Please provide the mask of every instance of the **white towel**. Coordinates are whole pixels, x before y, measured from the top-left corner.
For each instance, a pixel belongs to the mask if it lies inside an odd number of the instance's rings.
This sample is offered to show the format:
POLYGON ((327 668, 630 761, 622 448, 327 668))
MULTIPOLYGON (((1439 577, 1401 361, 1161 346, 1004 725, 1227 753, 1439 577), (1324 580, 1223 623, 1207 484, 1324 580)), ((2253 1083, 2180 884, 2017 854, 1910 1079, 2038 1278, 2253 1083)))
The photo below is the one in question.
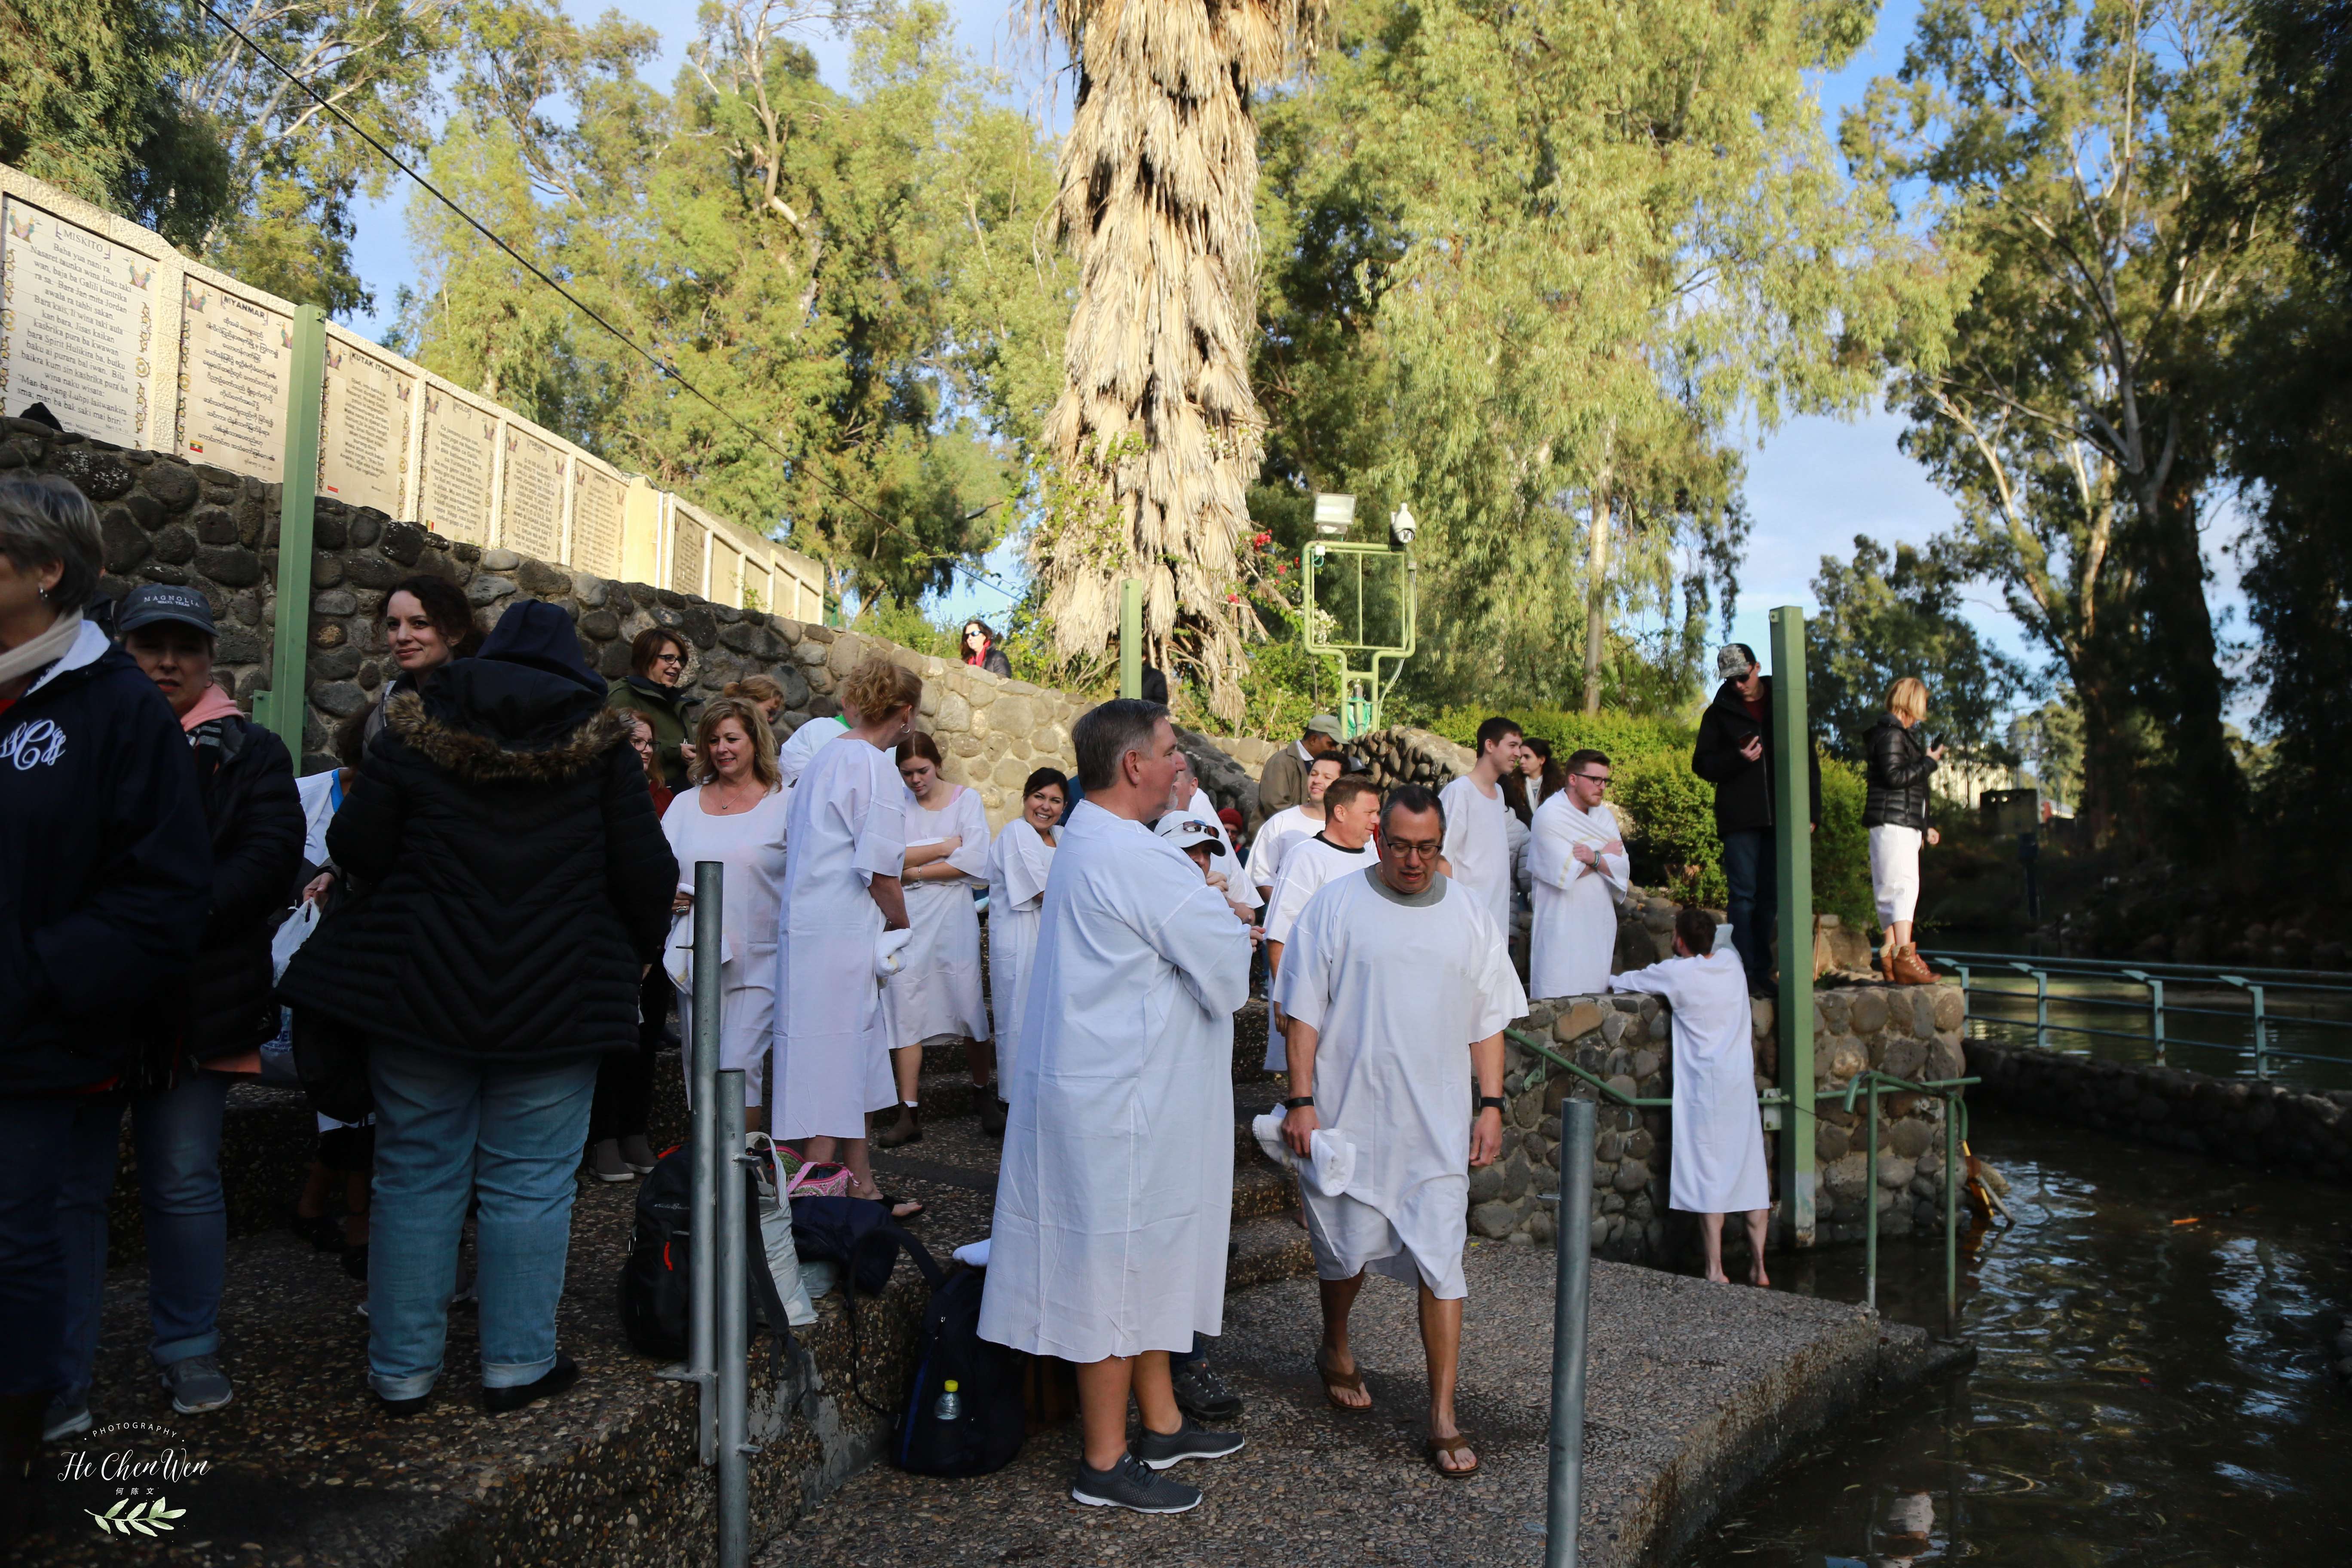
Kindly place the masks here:
POLYGON ((985 1268, 988 1265, 990 1254, 990 1238, 983 1238, 978 1241, 961 1246, 954 1249, 951 1256, 954 1260, 971 1267, 985 1268))
MULTIPOLYGON (((1351 1179, 1357 1153, 1353 1144, 1331 1131, 1319 1129, 1309 1137, 1314 1158, 1302 1171, 1302 1180, 1310 1172, 1317 1189, 1328 1196, 1343 1195, 1351 1179)), ((1276 1108, 1254 1119, 1251 1128, 1262 1149, 1276 1162, 1297 1169, 1299 1163, 1283 1139, 1281 1130, 1286 1112, 1276 1108)))
POLYGON ((905 970, 904 952, 912 940, 913 932, 910 926, 895 930, 885 930, 877 939, 875 953, 875 971, 877 980, 886 984, 905 970))
MULTIPOLYGON (((676 916, 663 957, 663 969, 681 992, 691 993, 693 979, 692 968, 694 927, 694 913, 689 910, 676 916)), ((722 966, 734 961, 731 944, 722 927, 719 957, 722 966)))

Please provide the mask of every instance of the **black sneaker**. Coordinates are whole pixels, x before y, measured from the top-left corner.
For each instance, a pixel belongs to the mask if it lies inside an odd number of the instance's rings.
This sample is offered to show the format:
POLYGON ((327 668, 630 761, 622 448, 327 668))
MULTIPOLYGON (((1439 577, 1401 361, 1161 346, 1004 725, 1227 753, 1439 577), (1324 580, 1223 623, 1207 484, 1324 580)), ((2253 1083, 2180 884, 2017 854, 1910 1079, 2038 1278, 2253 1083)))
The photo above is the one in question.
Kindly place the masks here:
POLYGON ((579 1369, 569 1356, 559 1353, 553 1367, 540 1378, 528 1384, 483 1389, 484 1405, 491 1414, 503 1414, 519 1410, 539 1399, 560 1394, 572 1387, 578 1380, 579 1369))
POLYGON ((1093 1469, 1081 1458, 1071 1490, 1073 1500, 1084 1505, 1118 1507, 1143 1513, 1173 1514, 1190 1510, 1200 1503, 1202 1495, 1200 1489, 1161 1475, 1146 1466, 1130 1451, 1107 1470, 1093 1469))
POLYGON ((1245 1447, 1245 1439, 1239 1434, 1202 1428, 1186 1417, 1176 1433, 1161 1435, 1144 1428, 1131 1447, 1132 1456, 1155 1471, 1163 1470, 1183 1460, 1215 1458, 1229 1456, 1245 1447))
POLYGON ((1004 1133, 1007 1122, 1007 1107, 1004 1101, 995 1097, 992 1089, 982 1089, 981 1092, 980 1127, 984 1135, 992 1137, 1002 1137, 1004 1133))
POLYGON ((1203 1357, 1171 1364, 1171 1374, 1176 1402, 1183 1414, 1203 1421, 1229 1421, 1240 1415, 1244 1400, 1223 1383, 1203 1357))

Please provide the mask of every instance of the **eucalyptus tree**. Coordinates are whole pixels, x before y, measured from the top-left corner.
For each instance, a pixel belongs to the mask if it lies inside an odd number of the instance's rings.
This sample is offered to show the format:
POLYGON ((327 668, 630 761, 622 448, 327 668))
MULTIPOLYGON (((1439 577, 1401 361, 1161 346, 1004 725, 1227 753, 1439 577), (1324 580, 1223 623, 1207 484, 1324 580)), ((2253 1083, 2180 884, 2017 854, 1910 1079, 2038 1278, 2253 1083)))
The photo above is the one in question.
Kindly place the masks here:
POLYGON ((1939 246, 1979 275, 1948 345, 1932 358, 1903 357, 1895 401, 1909 415, 1906 447, 1961 504, 1961 539, 1973 566, 2000 584, 2012 614, 2065 669, 2082 707, 2085 813, 2096 831, 2184 817, 2145 787, 2160 778, 2208 834, 2243 793, 2221 718, 2228 688, 2206 594, 2201 533, 2221 462, 2214 374, 2236 323, 2265 293, 2282 258, 2280 228, 2259 193, 2245 47, 2231 0, 1927 0, 1898 73, 1875 83, 1843 131, 1857 166, 1893 198, 1907 191, 1939 246))
POLYGON ((1244 704, 1238 676, 1255 618, 1240 600, 1240 542, 1248 527, 1247 488, 1260 468, 1263 418, 1248 379, 1259 270, 1254 204, 1259 167, 1251 98, 1311 50, 1326 0, 1052 0, 1042 4, 1077 66, 1078 84, 1050 226, 1076 259, 1078 292, 1064 350, 1065 385, 1044 432, 1058 466, 1054 496, 1031 540, 1032 563, 1045 590, 1045 613, 1065 656, 1100 649, 1117 628, 1118 584, 1132 577, 1144 582, 1146 662, 1197 675, 1221 719, 1237 721, 1244 704))

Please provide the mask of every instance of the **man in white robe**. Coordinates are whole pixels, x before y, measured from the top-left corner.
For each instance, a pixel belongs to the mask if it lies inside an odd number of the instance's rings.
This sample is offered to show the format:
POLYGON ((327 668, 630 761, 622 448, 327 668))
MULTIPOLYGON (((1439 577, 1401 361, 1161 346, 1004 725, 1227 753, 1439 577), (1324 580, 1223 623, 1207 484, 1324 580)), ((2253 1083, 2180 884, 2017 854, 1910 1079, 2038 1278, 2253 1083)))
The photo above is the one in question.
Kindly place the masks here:
POLYGON ((800 777, 818 751, 834 740, 848 732, 849 726, 842 720, 824 716, 814 716, 802 722, 778 749, 778 767, 782 786, 788 789, 795 787, 800 777))
POLYGON ((1439 796, 1445 816, 1445 854, 1449 880, 1482 902, 1497 927, 1507 935, 1511 928, 1511 860, 1507 818, 1510 814, 1498 783, 1503 774, 1518 768, 1522 737, 1519 724, 1507 718, 1491 717, 1481 723, 1475 736, 1476 759, 1472 770, 1446 785, 1439 796))
POLYGON ((1324 830, 1292 846, 1285 855, 1285 870, 1278 879, 1265 916, 1264 931, 1269 972, 1276 980, 1264 1065, 1268 1072, 1283 1071, 1287 1058, 1282 1033, 1278 981, 1284 949, 1297 917, 1324 885, 1367 868, 1376 858, 1370 844, 1380 810, 1378 791, 1360 774, 1337 781, 1327 790, 1324 830))
POLYGON ((1717 949, 1716 922, 1703 910, 1688 905, 1676 911, 1674 958, 1613 977, 1612 990, 1658 995, 1671 1007, 1673 1080, 1670 1207, 1700 1215, 1707 1279, 1727 1283, 1720 1257, 1724 1215, 1744 1214, 1750 1255, 1749 1283, 1769 1286, 1764 1259, 1769 1205, 1769 1180, 1754 1075, 1749 998, 1739 953, 1727 943, 1717 949))
POLYGON ((1183 1459, 1221 1457, 1243 1446, 1238 1436, 1197 1427, 1178 1410, 1170 1379, 1169 1353, 1221 1331, 1233 1174, 1232 1016, 1246 998, 1249 931, 1184 854, 1145 826, 1164 812, 1174 768, 1175 737, 1161 706, 1119 699, 1081 717, 1071 734, 1086 793, 1060 834, 1041 912, 1002 1159, 980 1335, 992 1342, 1076 1363, 1084 1437, 1072 1498, 1083 1503, 1171 1513, 1197 1505, 1200 1491, 1158 1472, 1183 1459), (1131 1449, 1125 1434, 1130 1393, 1144 1426, 1131 1449))
POLYGON ((1297 805, 1286 807, 1263 820, 1246 858, 1246 878, 1258 891, 1262 906, 1270 908, 1272 894, 1286 848, 1321 830, 1325 818, 1324 793, 1341 774, 1344 760, 1336 752, 1328 752, 1312 760, 1307 770, 1307 798, 1297 805))
POLYGON ((1545 998, 1597 994, 1606 990, 1617 933, 1617 903, 1627 889, 1628 861, 1622 832, 1611 809, 1601 802, 1612 773, 1608 758, 1598 751, 1580 750, 1567 761, 1567 786, 1546 799, 1534 814, 1528 854, 1529 874, 1534 891, 1529 970, 1530 994, 1545 998))
POLYGON ((1285 1010, 1290 1089, 1283 1138, 1293 1153, 1310 1160, 1318 1130, 1352 1146, 1354 1159, 1342 1193, 1325 1192, 1307 1166, 1299 1178, 1320 1285, 1324 1340, 1317 1362, 1330 1401, 1347 1409, 1370 1405, 1349 1344, 1348 1315, 1369 1271, 1415 1285, 1429 1379, 1428 1460, 1444 1475, 1472 1474, 1479 1462, 1455 1425, 1453 1405, 1461 1333, 1468 1171, 1499 1156, 1502 1135, 1503 1026, 1528 1008, 1502 933, 1480 901, 1436 872, 1445 832, 1438 800, 1423 785, 1393 791, 1382 815, 1379 863, 1322 888, 1298 919, 1276 992, 1285 1010))

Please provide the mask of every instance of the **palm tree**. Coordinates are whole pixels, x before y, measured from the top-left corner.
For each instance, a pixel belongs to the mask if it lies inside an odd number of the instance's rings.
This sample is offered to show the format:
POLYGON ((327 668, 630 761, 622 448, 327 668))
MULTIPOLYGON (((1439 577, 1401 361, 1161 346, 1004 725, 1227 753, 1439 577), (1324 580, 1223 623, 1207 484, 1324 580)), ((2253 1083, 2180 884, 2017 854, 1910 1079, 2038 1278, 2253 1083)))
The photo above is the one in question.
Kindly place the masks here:
POLYGON ((1058 499, 1032 546, 1048 616, 1064 654, 1100 651, 1117 626, 1118 582, 1135 576, 1145 582, 1145 660, 1164 668, 1190 668, 1208 684, 1213 710, 1230 722, 1240 719, 1243 641, 1257 622, 1239 596, 1239 540, 1247 528, 1246 489, 1260 468, 1263 420, 1246 374, 1257 305, 1256 134, 1249 96, 1309 54, 1329 0, 1031 0, 1050 12, 1080 71, 1072 125, 1061 156, 1059 197, 1047 223, 1077 259, 1080 289, 1065 343, 1065 388, 1045 426, 1046 443, 1060 466, 1058 499))

